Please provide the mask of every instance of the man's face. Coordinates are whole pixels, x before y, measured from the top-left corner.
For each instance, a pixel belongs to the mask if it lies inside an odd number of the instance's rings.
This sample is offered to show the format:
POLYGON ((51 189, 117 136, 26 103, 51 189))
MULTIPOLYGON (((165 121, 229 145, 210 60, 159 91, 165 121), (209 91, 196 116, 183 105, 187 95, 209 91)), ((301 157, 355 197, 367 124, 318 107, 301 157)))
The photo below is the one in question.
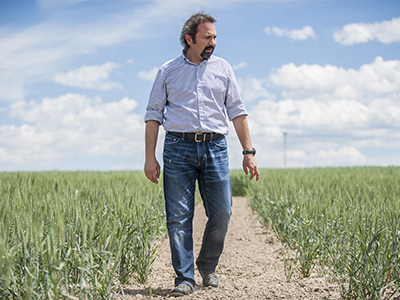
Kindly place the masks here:
POLYGON ((187 39, 190 46, 188 52, 192 57, 195 61, 193 62, 200 62, 205 59, 208 59, 212 54, 216 45, 216 36, 217 36, 215 27, 213 23, 200 23, 198 26, 198 31, 196 35, 194 41, 189 35, 187 39))

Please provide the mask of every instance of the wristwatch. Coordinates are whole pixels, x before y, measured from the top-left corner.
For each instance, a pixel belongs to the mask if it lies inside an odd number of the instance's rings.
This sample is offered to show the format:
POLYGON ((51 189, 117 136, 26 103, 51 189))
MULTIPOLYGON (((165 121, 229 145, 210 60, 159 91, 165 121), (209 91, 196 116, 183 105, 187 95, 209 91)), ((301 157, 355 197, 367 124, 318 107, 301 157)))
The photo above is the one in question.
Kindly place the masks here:
POLYGON ((245 155, 247 154, 251 154, 255 155, 256 153, 256 152, 255 148, 250 149, 252 150, 247 150, 242 152, 244 156, 245 155))

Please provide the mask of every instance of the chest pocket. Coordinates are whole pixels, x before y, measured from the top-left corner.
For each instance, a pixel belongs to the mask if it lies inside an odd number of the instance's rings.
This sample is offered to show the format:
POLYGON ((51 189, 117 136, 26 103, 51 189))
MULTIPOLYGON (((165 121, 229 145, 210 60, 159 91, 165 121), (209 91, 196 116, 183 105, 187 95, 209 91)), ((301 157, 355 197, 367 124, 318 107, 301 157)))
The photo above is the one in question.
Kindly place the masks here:
POLYGON ((216 74, 209 74, 204 82, 207 85, 205 89, 205 93, 211 93, 208 96, 220 103, 224 103, 225 101, 225 97, 227 90, 227 81, 226 77, 216 74))

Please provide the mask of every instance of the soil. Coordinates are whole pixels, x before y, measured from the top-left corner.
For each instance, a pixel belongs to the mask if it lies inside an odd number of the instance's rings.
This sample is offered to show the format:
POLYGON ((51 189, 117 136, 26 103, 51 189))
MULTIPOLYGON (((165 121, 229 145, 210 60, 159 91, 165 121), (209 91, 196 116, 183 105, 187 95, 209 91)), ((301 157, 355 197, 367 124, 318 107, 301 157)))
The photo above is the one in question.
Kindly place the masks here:
MULTIPOLYGON (((314 274, 304 279, 296 269, 289 282, 287 282, 284 267, 284 257, 281 244, 273 232, 263 226, 259 221, 259 217, 251 209, 247 199, 240 197, 233 197, 233 211, 223 253, 220 258, 216 273, 219 279, 219 288, 203 287, 201 277, 195 268, 195 276, 197 284, 194 293, 179 299, 305 299, 309 300, 324 299, 341 299, 338 285, 314 274)), ((173 287, 175 275, 171 263, 169 244, 168 239, 161 241, 157 251, 158 256, 155 262, 147 285, 132 284, 124 288, 125 299, 174 299, 168 295, 173 287)), ((195 257, 199 251, 206 220, 203 207, 201 203, 195 208, 194 227, 194 249, 195 257)))

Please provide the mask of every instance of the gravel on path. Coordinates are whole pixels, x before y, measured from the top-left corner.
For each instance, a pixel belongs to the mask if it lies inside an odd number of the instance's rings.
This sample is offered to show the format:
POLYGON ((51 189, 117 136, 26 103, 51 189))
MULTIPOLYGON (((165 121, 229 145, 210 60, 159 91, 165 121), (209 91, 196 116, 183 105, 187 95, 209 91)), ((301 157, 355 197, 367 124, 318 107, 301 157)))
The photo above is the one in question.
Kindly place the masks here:
MULTIPOLYGON (((284 258, 281 244, 274 233, 264 227, 259 221, 258 215, 252 211, 247 199, 242 197, 233 197, 233 211, 223 253, 216 273, 219 279, 219 288, 203 287, 201 277, 195 268, 195 278, 197 282, 196 290, 191 294, 180 299, 277 299, 301 299, 308 300, 341 299, 337 283, 331 283, 313 273, 309 278, 304 278, 296 271, 288 283, 284 271, 284 258)), ((132 284, 124 287, 125 299, 172 299, 169 294, 173 287, 175 275, 171 263, 168 238, 160 242, 157 250, 158 256, 155 262, 147 285, 132 284)), ((206 220, 202 203, 196 205, 194 221, 194 248, 195 258, 199 251, 206 220)))

